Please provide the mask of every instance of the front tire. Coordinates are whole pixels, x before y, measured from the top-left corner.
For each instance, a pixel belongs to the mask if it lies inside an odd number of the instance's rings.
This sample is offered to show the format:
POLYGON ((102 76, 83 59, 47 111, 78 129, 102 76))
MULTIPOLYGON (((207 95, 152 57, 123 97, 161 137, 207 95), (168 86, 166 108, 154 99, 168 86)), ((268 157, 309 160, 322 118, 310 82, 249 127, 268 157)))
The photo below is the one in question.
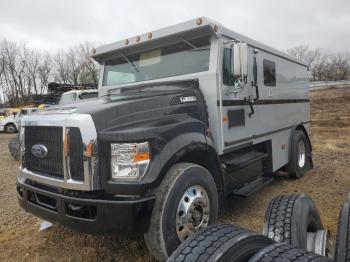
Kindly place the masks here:
POLYGON ((152 255, 161 261, 165 261, 179 245, 193 233, 207 226, 216 222, 218 211, 218 198, 217 189, 214 180, 209 171, 202 167, 191 163, 178 163, 169 169, 160 185, 154 191, 156 199, 152 214, 149 230, 144 236, 147 247, 152 255))

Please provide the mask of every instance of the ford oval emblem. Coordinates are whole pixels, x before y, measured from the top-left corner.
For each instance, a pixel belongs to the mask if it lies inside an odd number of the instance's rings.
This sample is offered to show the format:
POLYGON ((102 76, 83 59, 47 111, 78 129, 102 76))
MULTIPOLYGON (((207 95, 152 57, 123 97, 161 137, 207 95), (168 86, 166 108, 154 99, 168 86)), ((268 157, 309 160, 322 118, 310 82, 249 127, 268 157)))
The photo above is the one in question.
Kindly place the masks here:
POLYGON ((48 151, 47 147, 41 144, 36 144, 31 147, 31 152, 35 157, 39 158, 43 158, 47 156, 48 152, 48 151))

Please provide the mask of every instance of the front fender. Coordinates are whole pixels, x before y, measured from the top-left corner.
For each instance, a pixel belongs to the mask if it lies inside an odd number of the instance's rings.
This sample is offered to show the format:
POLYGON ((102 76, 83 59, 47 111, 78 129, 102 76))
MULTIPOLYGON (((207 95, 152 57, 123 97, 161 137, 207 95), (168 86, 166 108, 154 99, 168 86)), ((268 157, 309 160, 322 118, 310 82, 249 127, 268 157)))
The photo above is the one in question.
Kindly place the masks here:
POLYGON ((206 125, 198 119, 192 118, 187 115, 178 115, 174 116, 166 116, 162 118, 149 121, 144 121, 131 125, 112 128, 102 131, 99 135, 98 141, 99 153, 98 157, 99 161, 99 178, 102 189, 109 193, 116 194, 133 194, 142 195, 149 191, 153 184, 157 179, 163 167, 174 154, 183 148, 189 145, 198 143, 207 144, 207 138, 205 135, 206 125), (117 142, 117 143, 144 142, 149 141, 151 149, 151 160, 147 170, 143 178, 139 181, 126 182, 110 180, 110 143, 117 142))
POLYGON ((197 144, 206 145, 206 138, 203 133, 195 132, 191 132, 189 133, 184 133, 177 136, 163 146, 156 154, 152 159, 151 163, 147 172, 143 180, 152 183, 156 182, 162 179, 159 175, 167 163, 181 150, 186 147, 197 144))

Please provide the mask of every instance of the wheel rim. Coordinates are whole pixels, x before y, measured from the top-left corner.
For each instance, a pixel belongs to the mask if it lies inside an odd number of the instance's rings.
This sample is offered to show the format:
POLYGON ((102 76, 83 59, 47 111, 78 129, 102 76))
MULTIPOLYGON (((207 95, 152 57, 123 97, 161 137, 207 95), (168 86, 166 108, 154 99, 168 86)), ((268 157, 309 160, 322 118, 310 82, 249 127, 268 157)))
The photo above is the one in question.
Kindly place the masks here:
POLYGON ((329 258, 333 258, 334 256, 334 248, 333 244, 330 240, 330 234, 328 230, 319 230, 315 232, 307 232, 307 250, 313 252, 322 256, 325 256, 329 258))
POLYGON ((210 207, 209 198, 207 193, 202 186, 195 185, 187 189, 181 198, 180 202, 177 209, 176 220, 176 229, 178 237, 181 242, 188 238, 192 234, 197 231, 203 228, 208 226, 209 219, 210 213, 210 207))
POLYGON ((305 163, 306 155, 305 145, 303 141, 299 141, 298 148, 298 164, 300 168, 304 167, 305 163))

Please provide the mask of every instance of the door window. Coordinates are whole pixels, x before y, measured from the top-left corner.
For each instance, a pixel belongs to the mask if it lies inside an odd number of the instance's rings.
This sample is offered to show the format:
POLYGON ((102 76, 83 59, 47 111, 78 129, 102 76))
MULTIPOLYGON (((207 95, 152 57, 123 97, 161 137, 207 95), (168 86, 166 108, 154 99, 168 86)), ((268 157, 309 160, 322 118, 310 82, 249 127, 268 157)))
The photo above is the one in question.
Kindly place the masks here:
POLYGON ((269 61, 271 60, 265 60, 264 58, 263 63, 264 81, 264 85, 267 86, 276 86, 276 67, 275 62, 269 61))

